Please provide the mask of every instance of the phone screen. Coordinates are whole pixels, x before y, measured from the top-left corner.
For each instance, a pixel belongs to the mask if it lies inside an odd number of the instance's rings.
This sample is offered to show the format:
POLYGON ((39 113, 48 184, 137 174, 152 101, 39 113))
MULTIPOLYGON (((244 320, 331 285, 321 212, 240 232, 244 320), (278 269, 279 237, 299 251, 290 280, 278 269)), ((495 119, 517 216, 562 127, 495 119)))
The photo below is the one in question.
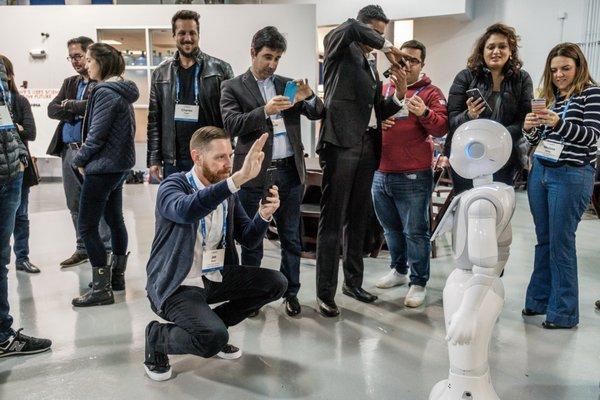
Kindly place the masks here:
POLYGON ((270 188, 275 185, 275 177, 276 169, 274 168, 269 168, 266 170, 265 183, 264 189, 263 191, 262 202, 263 204, 267 203, 267 197, 271 197, 271 195, 269 191, 270 188))
POLYGON ((288 97, 289 101, 292 103, 294 103, 298 87, 297 88, 297 83, 294 81, 288 81, 286 84, 284 92, 284 96, 288 97))

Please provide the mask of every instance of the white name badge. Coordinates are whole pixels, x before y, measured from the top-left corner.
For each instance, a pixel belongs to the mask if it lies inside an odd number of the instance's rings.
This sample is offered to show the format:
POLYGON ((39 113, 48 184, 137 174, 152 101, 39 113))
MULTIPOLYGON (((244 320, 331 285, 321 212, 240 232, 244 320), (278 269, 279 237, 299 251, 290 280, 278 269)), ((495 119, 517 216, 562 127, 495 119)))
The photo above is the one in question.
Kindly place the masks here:
POLYGON ((1 107, 0 105, 0 129, 14 129, 15 127, 12 120, 10 113, 7 106, 6 105, 2 105, 1 107))
POLYGON ((175 118, 174 116, 175 121, 186 122, 198 122, 199 114, 199 106, 195 105, 177 104, 175 106, 175 118))
POLYGON ((274 136, 278 136, 282 135, 286 133, 286 129, 285 125, 284 120, 283 118, 279 118, 277 119, 272 119, 273 126, 274 136))
POLYGON ((397 112, 394 116, 394 119, 403 119, 408 118, 409 114, 408 108, 405 106, 403 106, 403 108, 397 112))
POLYGON ((202 273, 205 274, 223 270, 224 266, 225 249, 220 249, 210 250, 204 249, 202 257, 202 273))
POLYGON ((556 162, 558 161, 564 147, 564 145, 558 142, 546 139, 541 141, 538 145, 534 154, 535 157, 541 158, 549 161, 556 162))

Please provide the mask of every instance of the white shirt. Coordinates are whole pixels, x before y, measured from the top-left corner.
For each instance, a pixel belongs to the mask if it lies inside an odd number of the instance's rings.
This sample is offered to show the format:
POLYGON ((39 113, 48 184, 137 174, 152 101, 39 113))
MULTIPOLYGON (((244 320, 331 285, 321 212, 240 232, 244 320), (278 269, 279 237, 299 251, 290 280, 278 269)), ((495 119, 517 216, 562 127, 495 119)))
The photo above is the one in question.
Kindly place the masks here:
MULTIPOLYGON (((212 281, 217 282, 222 282, 222 275, 220 271, 203 274, 202 271, 203 239, 205 239, 205 245, 206 249, 213 250, 218 248, 223 239, 223 222, 226 217, 225 210, 227 199, 223 203, 219 204, 215 210, 206 216, 204 218, 206 230, 206 238, 202 238, 202 233, 200 227, 198 229, 194 247, 194 252, 192 266, 186 278, 182 283, 182 285, 199 287, 204 288, 202 277, 203 276, 212 281)), ((192 176, 198 190, 202 190, 206 188, 197 176, 195 172, 195 168, 192 168, 192 176)), ((235 185, 231 177, 227 181, 228 188, 233 194, 239 190, 235 185)))

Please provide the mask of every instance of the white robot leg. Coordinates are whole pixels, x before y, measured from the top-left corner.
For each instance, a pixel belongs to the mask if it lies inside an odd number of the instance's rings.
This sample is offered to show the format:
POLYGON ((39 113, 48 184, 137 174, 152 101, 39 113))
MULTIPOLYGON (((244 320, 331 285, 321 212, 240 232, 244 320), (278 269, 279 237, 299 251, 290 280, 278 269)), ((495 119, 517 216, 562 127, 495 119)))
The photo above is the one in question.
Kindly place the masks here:
MULTIPOLYGON (((504 289, 500 279, 495 279, 482 304, 478 313, 473 317, 477 319, 477 337, 468 345, 453 345, 448 342, 450 365, 449 378, 435 385, 430 394, 429 400, 499 400, 490 380, 488 360, 489 343, 494 325, 501 311, 504 301, 504 289)), ((455 269, 448 278, 443 294, 446 329, 448 329, 451 316, 458 310, 464 295, 465 285, 473 275, 471 270, 455 269)))

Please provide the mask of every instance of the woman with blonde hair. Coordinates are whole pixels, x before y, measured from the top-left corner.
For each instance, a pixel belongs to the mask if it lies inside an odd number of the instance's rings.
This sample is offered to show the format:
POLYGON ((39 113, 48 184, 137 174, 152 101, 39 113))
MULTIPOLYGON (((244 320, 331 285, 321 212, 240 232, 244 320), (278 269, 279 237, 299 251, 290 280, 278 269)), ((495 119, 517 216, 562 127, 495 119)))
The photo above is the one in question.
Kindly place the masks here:
POLYGON ((537 145, 527 188, 530 207, 534 220, 537 239, 533 272, 528 286, 523 316, 547 315, 542 327, 549 329, 570 329, 579 323, 577 263, 575 241, 575 234, 579 222, 591 199, 597 156, 597 143, 600 136, 600 89, 590 75, 586 59, 578 45, 571 43, 562 43, 555 46, 548 55, 543 75, 541 94, 545 100, 547 108, 541 107, 526 115, 523 130, 526 139, 533 145, 537 145))

